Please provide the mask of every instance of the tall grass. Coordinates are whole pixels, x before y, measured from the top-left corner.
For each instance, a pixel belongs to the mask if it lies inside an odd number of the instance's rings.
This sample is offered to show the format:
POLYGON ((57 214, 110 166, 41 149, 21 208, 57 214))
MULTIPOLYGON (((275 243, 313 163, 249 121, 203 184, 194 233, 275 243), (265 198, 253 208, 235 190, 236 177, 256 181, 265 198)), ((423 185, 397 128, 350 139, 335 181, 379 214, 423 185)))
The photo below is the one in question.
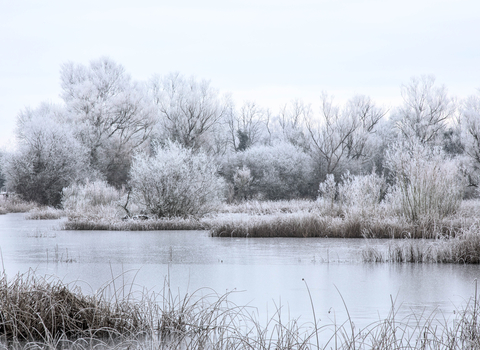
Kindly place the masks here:
POLYGON ((37 220, 42 219, 57 219, 61 218, 64 214, 62 210, 56 209, 51 207, 41 206, 36 203, 32 202, 27 202, 18 197, 16 194, 9 194, 9 196, 7 197, 3 195, 0 196, 0 214, 15 213, 29 213, 24 217, 27 219, 37 220))
POLYGON ((40 277, 30 271, 26 274, 18 275, 9 282, 5 273, 0 280, 0 334, 5 341, 16 341, 39 342, 46 344, 51 344, 63 338, 68 339, 87 338, 110 339, 120 336, 135 336, 148 330, 148 325, 145 313, 145 304, 140 302, 134 303, 130 302, 128 298, 108 300, 104 289, 93 296, 87 296, 80 293, 74 293, 60 280, 53 278, 40 277))
POLYGON ((217 237, 318 237, 341 238, 431 238, 439 235, 454 234, 462 227, 457 223, 453 223, 447 220, 436 222, 427 221, 414 224, 401 217, 369 217, 348 215, 344 216, 328 216, 313 212, 299 212, 283 214, 253 216, 242 216, 208 219, 203 220, 210 226, 211 235, 217 237))
POLYGON ((362 253, 364 262, 384 262, 407 263, 447 263, 470 264, 480 264, 480 228, 477 224, 467 229, 463 229, 454 236, 440 236, 436 239, 424 240, 413 240, 409 239, 395 240, 388 242, 387 249, 382 251, 376 248, 367 245, 362 253))
POLYGON ((207 225, 193 218, 187 219, 178 218, 172 219, 151 219, 133 218, 122 220, 110 217, 108 215, 102 216, 100 215, 95 217, 89 216, 83 216, 69 217, 67 221, 61 226, 65 230, 97 230, 120 231, 140 231, 163 230, 203 230, 208 229, 207 225))
MULTIPOLYGON (((133 293, 128 285, 115 286, 116 278, 92 296, 82 294, 78 287, 67 285, 54 278, 39 277, 32 273, 18 275, 8 282, 5 274, 0 280, 0 348, 33 349, 170 349, 263 350, 378 349, 476 349, 480 347, 479 304, 477 293, 450 317, 439 312, 413 314, 399 319, 398 310, 393 301, 390 313, 384 318, 380 318, 363 328, 356 328, 354 319, 348 316, 346 320, 327 323, 316 319, 304 324, 297 319, 286 318, 280 305, 274 315, 265 321, 260 321, 255 309, 237 305, 230 301, 231 293, 219 294, 209 290, 202 290, 183 295, 173 294, 167 282, 164 291, 158 294, 149 292, 133 293)), ((315 316, 314 299, 311 303, 315 316)))

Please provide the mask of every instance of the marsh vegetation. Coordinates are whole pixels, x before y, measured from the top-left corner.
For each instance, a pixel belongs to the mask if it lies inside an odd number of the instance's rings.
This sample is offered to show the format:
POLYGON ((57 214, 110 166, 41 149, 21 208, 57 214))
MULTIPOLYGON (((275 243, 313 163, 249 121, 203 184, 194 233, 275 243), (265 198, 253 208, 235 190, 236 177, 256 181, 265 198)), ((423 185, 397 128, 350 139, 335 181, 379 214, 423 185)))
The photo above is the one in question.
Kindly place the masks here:
MULTIPOLYGON (((369 96, 357 95, 340 104, 325 92, 320 94, 318 106, 314 106, 295 100, 276 111, 268 110, 251 101, 236 107, 229 98, 213 88, 208 81, 189 78, 177 73, 155 75, 147 82, 134 82, 123 66, 105 56, 86 65, 71 63, 62 64, 60 78, 62 103, 55 105, 44 103, 36 108, 28 108, 18 114, 17 150, 2 153, 0 180, 6 193, 13 193, 25 202, 66 210, 71 227, 88 228, 99 222, 99 227, 107 228, 111 218, 188 219, 198 219, 221 210, 219 206, 246 201, 308 200, 321 203, 318 214, 346 219, 340 231, 351 237, 351 231, 371 231, 377 235, 376 224, 364 223, 371 218, 379 222, 383 220, 385 229, 397 230, 397 223, 403 221, 412 226, 444 226, 444 220, 456 214, 465 198, 478 198, 479 170, 480 100, 478 94, 459 101, 431 76, 414 77, 400 87, 402 102, 390 108, 376 104, 369 96)), ((313 227, 323 225, 317 220, 311 219, 313 227)), ((424 236, 410 229, 406 227, 413 236, 424 236)), ((177 227, 193 227, 188 222, 177 227)), ((146 227, 161 228, 150 223, 146 227)), ((320 227, 324 231, 339 231, 320 227)))
POLYGON ((166 282, 162 293, 133 293, 128 285, 115 285, 115 278, 93 295, 84 295, 76 285, 67 285, 53 277, 48 278, 36 276, 33 271, 23 275, 18 275, 8 280, 5 273, 0 280, 0 303, 1 307, 0 332, 0 347, 19 349, 46 348, 93 349, 151 349, 272 349, 286 350, 297 349, 400 349, 472 349, 480 347, 479 302, 476 289, 474 296, 451 316, 447 317, 436 312, 425 314, 414 314, 399 319, 393 298, 390 312, 386 318, 380 318, 364 328, 355 328, 355 319, 335 320, 330 324, 315 318, 315 306, 312 301, 312 320, 304 324, 285 315, 281 305, 265 323, 258 320, 254 310, 248 306, 236 305, 230 301, 230 293, 218 294, 213 291, 197 291, 191 294, 175 295, 166 282), (106 288, 113 283, 114 289, 106 288))
MULTIPOLYGON (((203 80, 185 77, 178 73, 155 76, 147 82, 134 82, 121 65, 102 57, 86 66, 69 62, 61 66, 61 104, 44 104, 18 113, 17 149, 2 153, 0 163, 2 191, 0 213, 28 212, 26 219, 61 219, 63 230, 104 231, 209 230, 212 239, 217 237, 342 238, 365 238, 362 262, 480 264, 480 205, 478 189, 480 182, 480 98, 477 94, 459 102, 430 76, 415 77, 401 87, 402 103, 391 108, 380 106, 367 96, 358 95, 341 104, 324 92, 315 107, 296 100, 274 112, 249 101, 238 107, 203 80), (388 239, 383 246, 369 244, 371 239, 388 239)), ((453 315, 445 316, 435 310, 397 319, 397 308, 393 300, 390 314, 363 327, 356 327, 345 304, 346 319, 321 324, 308 288, 313 319, 306 323, 284 316, 280 304, 265 324, 247 306, 233 304, 230 293, 174 295, 168 285, 159 293, 127 291, 124 284, 85 295, 76 286, 32 274, 18 275, 9 281, 4 271, 1 284, 0 330, 5 347, 73 348, 278 349, 371 348, 454 349, 478 347, 478 292, 453 315)), ((54 258, 55 265, 77 262, 76 258, 54 258)), ((309 257, 310 261, 331 263, 327 249, 327 258, 309 257)), ((174 260, 174 250, 170 245, 167 264, 174 260)), ((46 238, 41 234, 33 234, 34 239, 46 238)))

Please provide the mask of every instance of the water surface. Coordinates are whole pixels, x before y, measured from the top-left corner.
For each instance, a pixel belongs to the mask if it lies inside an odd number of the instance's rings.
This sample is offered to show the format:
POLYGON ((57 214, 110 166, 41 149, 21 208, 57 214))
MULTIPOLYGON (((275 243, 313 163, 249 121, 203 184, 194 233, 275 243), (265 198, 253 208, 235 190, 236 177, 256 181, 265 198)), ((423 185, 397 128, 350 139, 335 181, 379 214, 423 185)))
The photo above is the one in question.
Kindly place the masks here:
MULTIPOLYGON (((67 283, 74 281, 87 293, 92 293, 114 277, 122 275, 116 283, 130 285, 133 289, 161 291, 168 278, 172 289, 182 294, 202 288, 211 288, 217 292, 240 291, 231 297, 236 304, 254 306, 262 316, 271 315, 279 305, 283 305, 283 313, 306 321, 312 319, 312 310, 306 284, 311 292, 317 317, 329 324, 335 318, 344 322, 347 316, 342 297, 356 325, 361 327, 388 315, 393 299, 400 310, 398 318, 413 313, 428 313, 438 310, 448 315, 457 307, 461 307, 475 292, 475 281, 480 275, 479 266, 428 264, 387 264, 361 263, 361 251, 367 242, 361 239, 293 238, 212 238, 204 231, 156 231, 134 232, 102 231, 59 231, 60 220, 33 221, 24 219, 22 214, 0 215, 0 245, 3 267, 9 277, 33 269, 38 273, 58 276, 67 283)), ((374 245, 384 246, 387 241, 368 241, 374 245)))

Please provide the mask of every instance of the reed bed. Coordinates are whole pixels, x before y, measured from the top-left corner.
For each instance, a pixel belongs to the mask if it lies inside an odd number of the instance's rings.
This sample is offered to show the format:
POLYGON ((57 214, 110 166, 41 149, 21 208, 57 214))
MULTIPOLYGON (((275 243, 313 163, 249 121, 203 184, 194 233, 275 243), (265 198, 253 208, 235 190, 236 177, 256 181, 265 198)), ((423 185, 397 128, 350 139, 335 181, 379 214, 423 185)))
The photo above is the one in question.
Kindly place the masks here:
POLYGON ((26 274, 18 275, 9 282, 4 273, 0 281, 0 328, 1 340, 8 342, 38 342, 46 344, 51 344, 62 339, 112 339, 121 336, 135 336, 149 329, 143 303, 131 303, 126 297, 122 299, 116 298, 114 302, 106 298, 106 294, 102 291, 93 296, 87 296, 80 293, 74 293, 63 283, 58 279, 37 276, 33 271, 26 274))
POLYGON ((341 238, 429 238, 441 235, 454 235, 462 228, 458 225, 454 225, 449 221, 436 222, 426 221, 421 223, 413 224, 400 217, 383 217, 385 218, 354 216, 338 217, 326 216, 313 212, 296 212, 298 213, 272 215, 244 216, 222 219, 221 217, 208 221, 210 228, 211 235, 215 237, 318 237, 341 238))
POLYGON ((203 230, 207 229, 204 223, 193 218, 189 219, 178 218, 172 219, 139 219, 132 218, 124 220, 113 218, 92 219, 87 217, 77 217, 73 218, 69 217, 62 227, 65 230, 97 230, 120 231, 139 231, 162 230, 203 230))
POLYGON ((299 237, 366 238, 406 238, 427 239, 442 236, 454 236, 464 228, 476 224, 480 215, 480 201, 464 201, 455 215, 441 219, 423 218, 414 223, 395 213, 386 205, 378 205, 374 210, 358 206, 348 207, 323 201, 300 200, 282 201, 257 201, 253 200, 236 204, 226 204, 221 210, 201 218, 162 218, 158 219, 141 215, 124 218, 125 210, 115 203, 85 206, 80 210, 66 210, 67 220, 63 227, 68 230, 210 230, 212 237, 299 237))
MULTIPOLYGON (((218 294, 210 290, 201 290, 182 296, 173 293, 166 282, 165 289, 159 294, 147 292, 133 293, 127 284, 115 289, 115 279, 93 296, 83 295, 77 286, 66 285, 57 279, 37 276, 32 272, 7 281, 5 274, 0 281, 0 349, 177 349, 256 350, 381 349, 480 349, 479 303, 477 293, 452 315, 445 315, 438 311, 410 315, 400 319, 393 301, 390 313, 384 318, 380 318, 363 328, 356 328, 354 319, 349 316, 342 322, 326 323, 316 319, 306 323, 284 317, 281 305, 272 317, 265 321, 260 321, 256 310, 247 306, 239 306, 230 301, 232 293, 218 294), (113 285, 113 292, 109 289, 113 285)), ((311 300, 312 314, 315 315, 314 300, 311 300)))
POLYGON ((480 228, 477 224, 467 229, 462 229, 461 233, 458 233, 454 236, 440 236, 435 239, 426 240, 424 239, 418 240, 406 239, 389 241, 387 245, 387 249, 381 250, 368 245, 362 252, 363 262, 383 262, 406 263, 445 263, 468 264, 480 264, 480 228))

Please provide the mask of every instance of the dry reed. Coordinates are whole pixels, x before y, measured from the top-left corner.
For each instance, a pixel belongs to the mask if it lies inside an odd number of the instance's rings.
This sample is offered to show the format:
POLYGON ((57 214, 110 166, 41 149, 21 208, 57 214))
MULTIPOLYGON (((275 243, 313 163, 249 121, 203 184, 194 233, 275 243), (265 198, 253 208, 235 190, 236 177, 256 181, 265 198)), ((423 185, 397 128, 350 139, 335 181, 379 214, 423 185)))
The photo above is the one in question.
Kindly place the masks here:
POLYGON ((22 341, 51 343, 61 338, 73 339, 80 338, 88 338, 109 339, 119 336, 135 336, 146 329, 147 321, 144 315, 143 305, 139 303, 132 303, 125 299, 116 299, 114 303, 105 299, 105 295, 101 293, 94 296, 87 296, 70 291, 67 285, 57 279, 36 276, 32 271, 26 274, 18 275, 12 280, 8 282, 5 273, 0 280, 0 334, 5 341, 22 341))
MULTIPOLYGON (((298 319, 284 318, 281 306, 277 308, 275 314, 264 323, 259 321, 254 309, 236 305, 229 300, 231 293, 221 295, 205 289, 181 296, 173 294, 167 282, 161 294, 143 292, 134 295, 127 286, 122 286, 107 298, 106 287, 93 296, 86 296, 79 291, 73 292, 68 286, 53 278, 45 278, 30 274, 18 275, 11 281, 7 281, 5 274, 0 281, 0 348, 34 349, 178 349, 251 350, 376 349, 380 350, 395 349, 476 349, 480 348, 479 305, 476 289, 474 296, 450 317, 438 312, 414 314, 399 320, 397 315, 398 309, 393 301, 391 310, 385 319, 380 318, 363 328, 356 328, 354 320, 349 316, 343 323, 323 323, 315 318, 311 323, 301 324, 298 319)), ((314 300, 311 300, 312 310, 315 316, 314 300)), ((115 279, 109 284, 115 286, 115 279)))
POLYGON ((469 264, 480 264, 480 228, 477 224, 465 229, 459 231, 454 235, 444 236, 440 236, 435 239, 411 240, 413 239, 393 240, 388 242, 386 250, 381 251, 368 245, 363 251, 363 261, 368 262, 383 262, 406 263, 446 263, 469 264))
POLYGON ((248 216, 224 219, 218 218, 209 221, 212 236, 219 237, 318 237, 343 238, 429 238, 457 232, 461 227, 453 226, 449 221, 435 222, 426 221, 414 225, 399 217, 376 218, 376 217, 365 218, 361 216, 351 216, 341 217, 325 216, 312 212, 300 212, 291 214, 248 216))
POLYGON ((70 218, 63 224, 63 230, 97 230, 120 231, 139 231, 162 230, 205 230, 206 226, 198 220, 194 219, 184 219, 180 218, 172 219, 132 219, 124 220, 107 218, 101 219, 93 219, 86 217, 70 218))

